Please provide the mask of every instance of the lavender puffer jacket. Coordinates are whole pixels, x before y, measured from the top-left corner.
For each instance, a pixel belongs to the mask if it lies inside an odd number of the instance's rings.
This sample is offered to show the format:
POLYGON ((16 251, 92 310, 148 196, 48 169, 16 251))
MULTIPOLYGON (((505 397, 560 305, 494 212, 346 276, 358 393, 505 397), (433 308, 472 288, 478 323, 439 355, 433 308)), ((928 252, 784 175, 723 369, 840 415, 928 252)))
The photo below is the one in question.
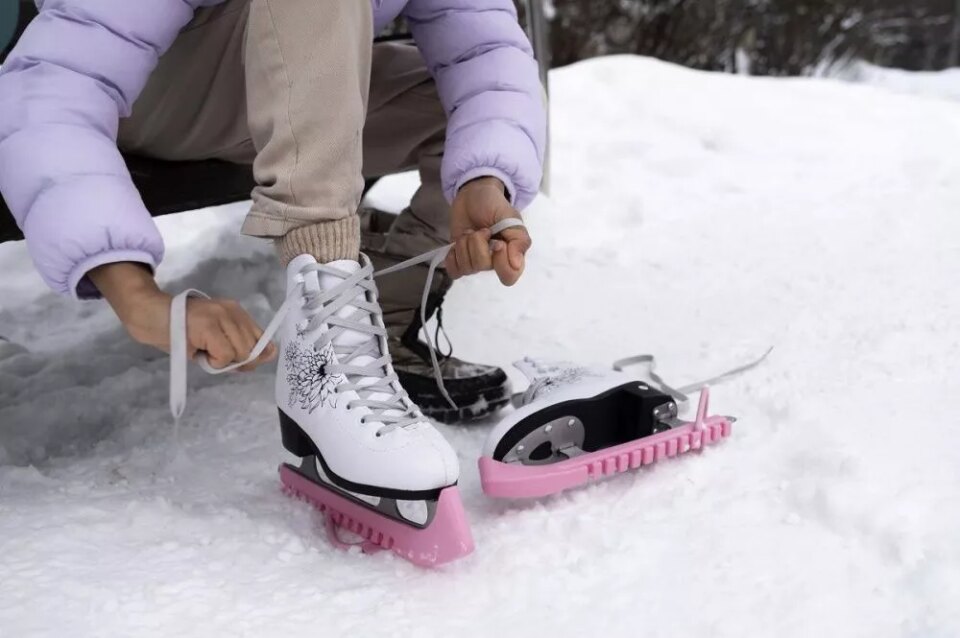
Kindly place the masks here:
MULTIPOLYGON (((223 0, 38 0, 41 11, 0 70, 0 190, 24 233, 31 256, 45 281, 55 290, 83 297, 97 295, 84 275, 95 266, 120 261, 137 261, 156 268, 163 255, 163 242, 129 176, 115 143, 119 119, 127 116, 155 65, 199 7, 221 4, 223 0)), ((541 179, 546 123, 536 64, 511 0, 372 0, 377 31, 402 12, 436 80, 449 120, 443 171, 444 190, 450 200, 462 182, 481 175, 496 175, 505 181, 519 209, 527 205, 536 194, 541 179)))

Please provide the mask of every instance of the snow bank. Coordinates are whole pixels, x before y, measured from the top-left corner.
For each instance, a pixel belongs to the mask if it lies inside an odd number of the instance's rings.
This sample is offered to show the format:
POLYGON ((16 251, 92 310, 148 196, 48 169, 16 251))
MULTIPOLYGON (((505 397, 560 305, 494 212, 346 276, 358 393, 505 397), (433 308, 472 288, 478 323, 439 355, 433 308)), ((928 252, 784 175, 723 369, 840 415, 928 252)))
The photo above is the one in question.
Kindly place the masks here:
POLYGON ((897 92, 915 95, 960 101, 960 68, 953 68, 940 71, 913 72, 877 66, 863 61, 857 61, 849 65, 829 72, 830 76, 847 81, 869 84, 897 92))
MULTIPOLYGON (((459 355, 507 364, 527 353, 600 363, 638 352, 656 352, 665 378, 680 384, 708 376, 775 346, 768 363, 714 390, 715 409, 740 417, 733 439, 707 452, 535 504, 497 503, 481 497, 474 463, 488 428, 444 429, 461 454, 464 493, 479 549, 473 557, 437 572, 420 571, 393 557, 340 554, 325 541, 316 514, 280 495, 274 466, 281 458, 269 372, 214 380, 195 373, 178 449, 166 410, 166 360, 127 341, 104 306, 58 299, 41 290, 21 245, 0 245, 0 333, 31 348, 0 363, 0 636, 201 636, 213 635, 618 636, 952 636, 960 634, 960 454, 954 440, 958 419, 953 403, 960 392, 960 154, 960 106, 825 80, 771 80, 699 73, 640 58, 620 57, 585 62, 553 74, 553 198, 538 202, 528 216, 535 244, 523 282, 508 291, 486 276, 463 283, 450 296, 445 318, 459 355)), ((243 205, 163 219, 170 256, 161 274, 172 289, 189 285, 238 298, 264 320, 280 298, 280 277, 265 245, 236 236, 243 205)), ((390 201, 411 187, 401 179, 376 195, 390 201)))

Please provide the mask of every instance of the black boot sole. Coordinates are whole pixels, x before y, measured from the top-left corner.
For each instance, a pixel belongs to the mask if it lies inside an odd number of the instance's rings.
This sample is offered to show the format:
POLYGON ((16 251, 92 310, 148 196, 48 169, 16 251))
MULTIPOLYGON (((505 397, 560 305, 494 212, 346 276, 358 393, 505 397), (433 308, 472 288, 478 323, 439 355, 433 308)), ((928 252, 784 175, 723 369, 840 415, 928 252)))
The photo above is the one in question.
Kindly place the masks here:
POLYGON ((509 381, 505 373, 499 369, 489 374, 469 379, 457 379, 445 381, 446 389, 458 407, 454 409, 440 393, 439 389, 433 379, 426 379, 422 376, 397 371, 400 382, 412 399, 428 417, 439 422, 449 424, 466 424, 491 416, 510 403, 511 389, 509 381))

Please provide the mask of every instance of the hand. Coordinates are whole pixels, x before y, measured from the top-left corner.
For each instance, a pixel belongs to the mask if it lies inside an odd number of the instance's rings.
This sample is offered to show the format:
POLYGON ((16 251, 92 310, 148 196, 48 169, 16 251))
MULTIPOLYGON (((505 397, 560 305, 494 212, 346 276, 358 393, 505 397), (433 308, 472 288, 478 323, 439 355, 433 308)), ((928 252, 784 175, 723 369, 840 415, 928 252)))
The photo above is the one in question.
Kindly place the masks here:
MULTIPOLYGON (((137 342, 169 352, 170 308, 172 297, 158 288, 150 272, 139 264, 126 262, 105 265, 89 271, 90 278, 107 300, 130 335, 137 342)), ((191 359, 200 351, 206 352, 211 367, 219 368, 245 360, 262 334, 261 328, 237 302, 229 300, 190 298, 187 302, 187 333, 188 355, 191 359)), ((276 357, 276 347, 271 342, 258 359, 238 369, 248 372, 276 357)))
POLYGON ((461 188, 453 202, 451 214, 451 239, 455 244, 445 262, 447 272, 453 279, 483 271, 495 270, 501 282, 510 287, 518 281, 525 267, 525 254, 533 243, 525 227, 508 228, 499 235, 502 239, 491 239, 490 228, 498 222, 508 218, 520 218, 520 214, 510 204, 506 197, 503 183, 496 178, 487 177, 470 181, 461 188))

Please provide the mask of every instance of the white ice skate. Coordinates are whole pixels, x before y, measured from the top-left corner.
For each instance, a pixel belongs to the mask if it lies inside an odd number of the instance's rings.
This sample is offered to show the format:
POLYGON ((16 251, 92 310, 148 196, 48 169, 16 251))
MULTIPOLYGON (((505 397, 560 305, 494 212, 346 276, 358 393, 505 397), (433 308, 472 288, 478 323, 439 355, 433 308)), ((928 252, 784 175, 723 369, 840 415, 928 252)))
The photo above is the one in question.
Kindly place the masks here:
POLYGON ((283 446, 301 459, 300 466, 282 465, 281 478, 288 489, 328 511, 332 540, 340 543, 333 526, 341 526, 366 538, 365 549, 389 548, 418 564, 441 564, 472 552, 473 544, 456 487, 460 472, 456 453, 405 394, 392 367, 369 261, 340 261, 319 265, 310 255, 302 255, 289 263, 287 281, 290 297, 300 301, 291 307, 280 329, 281 345, 276 387, 283 446))
POLYGON ((518 409, 501 420, 488 437, 479 465, 482 486, 486 495, 502 498, 535 498, 549 495, 611 475, 642 467, 695 450, 699 450, 730 435, 735 418, 708 414, 709 391, 707 385, 751 369, 764 360, 769 351, 759 359, 706 381, 678 389, 669 388, 653 371, 653 357, 646 355, 617 362, 614 370, 597 370, 567 362, 548 362, 526 359, 515 364, 530 380, 530 386, 522 396, 517 397, 518 409), (701 390, 695 421, 678 419, 679 404, 687 401, 686 393, 701 390), (625 373, 621 369, 639 363, 650 364, 649 382, 625 373))
MULTIPOLYGON (((287 268, 287 298, 246 362, 256 359, 276 334, 281 341, 276 380, 276 394, 283 446, 300 459, 298 465, 281 464, 281 481, 288 491, 311 502, 326 514, 328 537, 341 548, 359 544, 365 552, 388 549, 419 565, 439 565, 471 553, 474 543, 456 486, 460 474, 456 453, 407 396, 393 370, 369 260, 361 255, 362 263, 350 260, 319 264, 311 255, 300 255, 287 268), (343 543, 339 532, 341 528, 360 536, 358 543, 343 543)), ((188 297, 206 295, 191 289, 175 297, 171 310, 171 409, 176 419, 183 412, 186 394, 185 304, 188 297)), ((201 356, 198 363, 210 374, 220 374, 244 365, 240 363, 214 370, 201 356)))
MULTIPOLYGON (((348 260, 319 265, 311 255, 300 255, 287 266, 287 297, 247 360, 221 369, 212 369, 202 356, 197 361, 210 374, 226 373, 257 359, 276 334, 281 340, 276 389, 283 446, 300 459, 298 466, 282 464, 279 471, 285 488, 326 512, 329 536, 336 545, 346 547, 337 530, 343 528, 360 536, 363 550, 389 549, 418 565, 440 565, 471 553, 474 545, 456 485, 459 475, 458 456, 403 390, 392 367, 371 264, 363 255, 362 263, 348 260)), ((171 410, 176 420, 183 413, 186 397, 186 299, 206 294, 190 289, 176 296, 171 307, 171 410)), ((433 273, 449 251, 449 245, 375 273, 387 274, 427 261, 430 265, 421 313, 423 317, 433 273)), ((490 228, 493 235, 523 222, 510 218, 490 228)), ((430 351, 439 388, 446 397, 435 354, 431 342, 430 351)))

